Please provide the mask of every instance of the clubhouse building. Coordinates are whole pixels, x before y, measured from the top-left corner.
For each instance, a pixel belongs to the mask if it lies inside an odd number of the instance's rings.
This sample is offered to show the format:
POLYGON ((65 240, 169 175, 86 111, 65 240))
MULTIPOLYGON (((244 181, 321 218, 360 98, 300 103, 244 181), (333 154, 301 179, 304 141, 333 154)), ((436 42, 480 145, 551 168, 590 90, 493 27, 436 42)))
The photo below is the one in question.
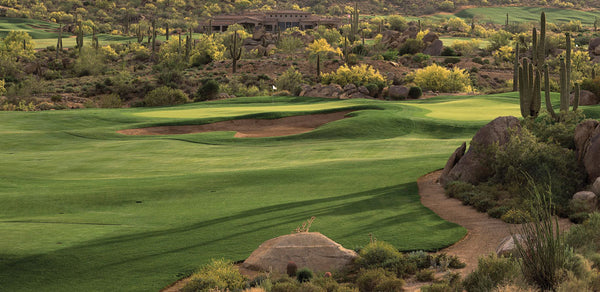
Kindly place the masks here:
POLYGON ((297 27, 303 30, 308 29, 312 29, 319 25, 323 25, 332 28, 336 28, 340 26, 342 22, 340 18, 326 17, 322 17, 314 15, 310 12, 291 10, 278 10, 280 11, 256 12, 250 12, 238 15, 227 15, 215 16, 208 22, 204 24, 206 30, 212 30, 212 32, 223 32, 227 30, 228 26, 235 24, 239 24, 251 31, 258 28, 263 28, 268 32, 273 32, 282 31, 288 28, 297 27))

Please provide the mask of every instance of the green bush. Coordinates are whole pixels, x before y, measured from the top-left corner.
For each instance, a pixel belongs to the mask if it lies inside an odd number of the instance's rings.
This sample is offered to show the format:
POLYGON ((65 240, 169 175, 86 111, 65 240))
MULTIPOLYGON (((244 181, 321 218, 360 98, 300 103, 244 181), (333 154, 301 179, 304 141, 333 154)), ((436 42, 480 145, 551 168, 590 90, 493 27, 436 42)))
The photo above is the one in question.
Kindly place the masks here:
POLYGON ((409 54, 413 54, 420 53, 424 48, 424 44, 422 40, 416 39, 407 39, 399 50, 399 54, 402 55, 409 54))
POLYGON ((446 64, 456 64, 460 62, 461 61, 460 57, 448 57, 444 59, 443 63, 446 64))
POLYGON ((303 269, 299 269, 296 274, 297 280, 302 283, 303 282, 308 282, 312 279, 314 275, 312 271, 310 269, 306 268, 301 268, 303 269))
POLYGON ((151 91, 145 96, 144 100, 145 106, 163 106, 183 104, 189 102, 188 96, 182 91, 178 89, 173 89, 167 86, 163 86, 155 89, 151 91))
POLYGON ((416 273, 416 277, 417 281, 422 282, 430 282, 434 280, 435 278, 435 271, 432 269, 424 269, 422 270, 421 270, 416 273))
POLYGON ((388 50, 382 54, 383 59, 389 61, 396 61, 398 57, 399 52, 396 50, 388 50))
POLYGON ((425 64, 429 61, 431 56, 427 54, 420 53, 416 53, 412 58, 412 60, 420 65, 424 65, 425 64))
POLYGON ((401 279, 396 278, 393 274, 381 268, 377 268, 375 269, 366 269, 368 270, 361 269, 357 278, 356 283, 358 287, 361 292, 382 291, 400 291, 404 283, 401 279), (386 290, 391 287, 395 288, 397 290, 386 290), (380 289, 387 289, 385 290, 378 290, 380 289))
POLYGON ((365 56, 369 54, 369 51, 367 47, 361 44, 357 44, 359 45, 354 46, 351 51, 354 54, 358 55, 365 56))
POLYGON ((359 254, 360 256, 356 261, 356 263, 359 267, 364 268, 381 267, 382 263, 397 261, 404 256, 394 247, 390 244, 382 241, 376 241, 369 244, 362 249, 359 254))
POLYGON ((564 213, 568 202, 572 195, 584 185, 585 173, 577 161, 574 151, 564 148, 555 143, 547 143, 541 142, 526 129, 522 129, 521 133, 512 135, 508 142, 497 151, 493 165, 495 173, 491 180, 507 188, 507 190, 525 198, 530 194, 527 189, 522 187, 528 185, 529 179, 539 186, 550 185, 553 196, 553 200, 558 206, 562 206, 558 211, 564 213))
POLYGON ((490 217, 499 219, 512 208, 508 206, 497 206, 487 210, 487 212, 490 217))
POLYGON ((409 87, 408 98, 413 99, 417 99, 421 97, 422 95, 422 90, 420 87, 416 86, 409 87))
POLYGON ((219 83, 216 81, 212 79, 207 79, 209 80, 204 81, 197 91, 195 101, 201 101, 214 99, 218 94, 219 92, 219 83))
POLYGON ((277 79, 275 84, 278 90, 286 90, 296 95, 300 94, 301 89, 300 87, 304 82, 302 74, 299 72, 293 66, 289 68, 277 79))
POLYGON ((390 15, 387 20, 390 26, 390 29, 398 31, 405 31, 408 26, 408 24, 405 18, 399 15, 390 15))
POLYGON ((524 119, 522 122, 523 127, 527 128, 530 132, 542 142, 549 143, 558 143, 562 148, 575 149, 574 140, 574 133, 576 126, 582 122, 585 118, 585 115, 580 111, 573 112, 573 110, 565 113, 560 113, 561 121, 558 122, 549 115, 541 115, 535 119, 524 119))
POLYGON ((490 291, 502 284, 508 282, 517 277, 519 273, 519 267, 516 261, 515 261, 510 258, 499 257, 492 253, 490 256, 479 258, 477 269, 470 274, 466 276, 465 280, 462 283, 466 291, 490 291))
POLYGON ((202 291, 207 291, 210 289, 235 290, 239 290, 245 287, 246 281, 245 277, 241 274, 236 266, 222 259, 218 260, 213 259, 210 263, 202 268, 191 276, 191 281, 182 288, 181 292, 202 291))
POLYGON ((299 284, 290 282, 280 282, 274 284, 271 290, 271 292, 293 292, 300 291, 299 284))
POLYGON ((476 188, 471 184, 466 182, 460 181, 453 181, 448 183, 445 187, 446 195, 451 198, 455 198, 456 197, 460 194, 465 193, 471 191, 472 191, 476 188))
POLYGON ((572 247, 577 251, 584 253, 596 253, 600 252, 600 213, 594 212, 589 215, 589 219, 580 225, 573 226, 566 234, 565 239, 568 245, 572 247))
POLYGON ((119 108, 122 106, 122 102, 120 97, 116 94, 105 94, 97 97, 98 101, 98 106, 101 108, 119 108))
POLYGON ((422 251, 414 251, 416 252, 411 252, 407 254, 407 257, 409 261, 410 262, 414 262, 418 269, 423 269, 427 268, 431 266, 431 262, 432 256, 422 251))

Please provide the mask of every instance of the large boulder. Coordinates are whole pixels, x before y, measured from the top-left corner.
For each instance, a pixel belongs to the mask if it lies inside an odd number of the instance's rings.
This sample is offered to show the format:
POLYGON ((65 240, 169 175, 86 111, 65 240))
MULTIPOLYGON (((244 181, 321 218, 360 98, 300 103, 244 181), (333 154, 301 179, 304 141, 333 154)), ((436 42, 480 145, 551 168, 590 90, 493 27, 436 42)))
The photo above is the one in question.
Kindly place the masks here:
POLYGON ((439 35, 434 32, 429 32, 422 38, 423 43, 430 43, 434 41, 439 39, 439 35))
POLYGON ((598 196, 600 196, 600 177, 598 178, 596 178, 592 185, 591 191, 594 193, 598 196))
POLYGON ((389 86, 387 95, 392 99, 405 99, 408 97, 409 89, 408 87, 396 85, 392 85, 390 86, 389 86))
MULTIPOLYGON (((579 105, 593 105, 600 104, 600 98, 593 93, 593 92, 586 90, 580 90, 580 94, 579 105)), ((573 105, 574 98, 574 94, 571 94, 570 99, 570 104, 573 105)))
MULTIPOLYGON (((500 147, 508 142, 512 133, 518 133, 521 128, 519 120, 515 117, 511 116, 504 116, 495 119, 480 129, 475 135, 471 141, 469 149, 466 153, 451 169, 448 173, 440 178, 440 181, 448 182, 458 180, 474 184, 487 181, 490 177, 494 175, 494 171, 491 166, 493 157, 490 152, 495 147, 500 147)), ((452 160, 457 159, 452 157, 452 160)), ((453 164, 449 162, 446 164, 453 164)))
POLYGON ((524 244, 524 238, 523 236, 519 234, 515 234, 513 238, 513 236, 508 236, 503 238, 500 243, 496 249, 496 254, 499 256, 506 256, 504 257, 512 256, 516 256, 517 248, 516 244, 514 239, 516 238, 520 244, 524 244))
POLYGON ((575 127, 574 139, 578 161, 583 164, 590 182, 594 182, 600 175, 600 123, 596 120, 586 120, 575 127))
POLYGON ((327 85, 317 84, 313 86, 307 85, 306 84, 301 86, 301 91, 299 96, 320 97, 327 98, 339 98, 343 91, 340 85, 336 84, 331 84, 327 85))
POLYGON ((596 49, 600 48, 600 38, 593 38, 591 39, 590 39, 588 48, 590 57, 593 59, 598 56, 600 55, 600 52, 596 49))
POLYGON ((358 255, 353 251, 345 248, 318 232, 302 232, 281 236, 267 241, 262 244, 246 259, 242 265, 246 269, 267 271, 272 270, 285 273, 288 262, 293 261, 300 268, 308 268, 314 271, 319 271, 324 272, 328 271, 341 270, 352 262, 358 255))
POLYGON ((446 185, 449 181, 447 181, 448 177, 448 175, 452 169, 460 160, 463 156, 466 150, 466 142, 463 142, 463 144, 457 148, 454 152, 450 157, 445 166, 440 177, 440 182, 442 185, 446 185))
POLYGON ((574 194, 572 199, 576 202, 579 202, 579 206, 583 207, 586 211, 591 212, 595 211, 596 210, 597 202, 597 197, 595 193, 591 191, 581 191, 574 194))
POLYGON ((440 56, 442 52, 443 48, 443 43, 441 40, 437 39, 433 41, 423 50, 423 54, 426 54, 432 56, 440 56))

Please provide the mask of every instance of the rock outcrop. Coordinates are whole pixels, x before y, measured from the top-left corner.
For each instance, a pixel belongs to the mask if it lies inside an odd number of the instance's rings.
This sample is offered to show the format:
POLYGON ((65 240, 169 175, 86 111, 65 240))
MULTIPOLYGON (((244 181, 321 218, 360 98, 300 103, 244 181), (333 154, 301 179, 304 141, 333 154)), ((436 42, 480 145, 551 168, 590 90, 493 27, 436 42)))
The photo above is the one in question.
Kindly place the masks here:
POLYGON ((272 269, 281 273, 285 273, 288 262, 293 261, 300 268, 306 267, 314 271, 319 271, 323 272, 330 271, 339 270, 350 264, 358 255, 353 251, 345 248, 318 232, 302 232, 281 236, 267 241, 262 244, 246 259, 242 265, 245 269, 268 271, 272 269))
MULTIPOLYGON (((490 153, 496 146, 500 147, 508 142, 512 133, 518 133, 521 128, 519 120, 515 117, 511 116, 506 116, 497 118, 480 129, 475 135, 472 140, 468 151, 455 164, 456 158, 456 152, 449 159, 453 161, 448 161, 447 166, 454 164, 452 168, 440 177, 440 182, 449 183, 447 182, 458 180, 474 184, 487 181, 490 177, 494 175, 494 171, 491 166, 493 157, 490 153)), ((457 151, 463 147, 461 146, 457 151)))
POLYGON ((514 240, 516 237, 520 244, 524 244, 524 239, 522 235, 518 234, 515 234, 515 238, 512 237, 514 236, 508 236, 502 239, 500 243, 496 249, 496 254, 499 256, 504 256, 506 257, 511 256, 516 256, 516 252, 517 248, 514 240))

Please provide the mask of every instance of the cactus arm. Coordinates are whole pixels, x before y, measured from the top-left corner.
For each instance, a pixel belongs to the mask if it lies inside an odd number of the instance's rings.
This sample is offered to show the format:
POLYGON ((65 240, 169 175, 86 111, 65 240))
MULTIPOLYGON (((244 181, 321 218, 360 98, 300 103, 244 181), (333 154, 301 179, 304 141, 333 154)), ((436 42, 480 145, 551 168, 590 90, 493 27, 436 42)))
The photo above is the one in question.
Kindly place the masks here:
POLYGON ((547 63, 544 67, 544 83, 545 97, 546 109, 555 121, 556 119, 556 114, 552 106, 550 95, 549 75, 549 71, 547 63))

